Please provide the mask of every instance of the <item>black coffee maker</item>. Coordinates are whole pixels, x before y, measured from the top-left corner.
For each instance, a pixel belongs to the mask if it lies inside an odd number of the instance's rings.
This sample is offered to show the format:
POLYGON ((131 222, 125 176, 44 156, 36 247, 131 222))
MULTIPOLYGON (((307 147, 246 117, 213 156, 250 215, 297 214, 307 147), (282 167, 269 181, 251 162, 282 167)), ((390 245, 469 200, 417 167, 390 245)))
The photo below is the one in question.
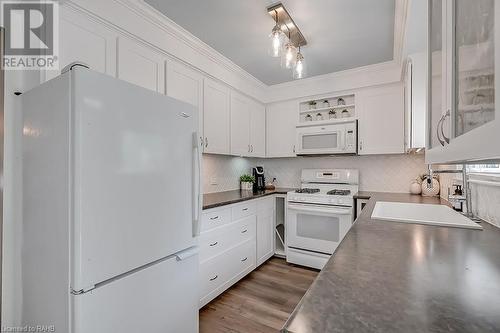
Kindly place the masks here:
POLYGON ((253 192, 265 191, 265 183, 264 170, 262 166, 257 166, 252 169, 253 178, 254 177, 255 178, 255 182, 253 184, 253 192))

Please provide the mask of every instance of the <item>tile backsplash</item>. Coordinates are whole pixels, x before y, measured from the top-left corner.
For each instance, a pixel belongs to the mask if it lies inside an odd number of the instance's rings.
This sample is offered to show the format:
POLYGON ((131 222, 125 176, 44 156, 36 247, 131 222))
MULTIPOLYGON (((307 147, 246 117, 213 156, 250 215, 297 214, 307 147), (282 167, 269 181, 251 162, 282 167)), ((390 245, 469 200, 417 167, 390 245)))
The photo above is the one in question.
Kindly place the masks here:
POLYGON ((360 190, 369 191, 392 192, 409 192, 409 183, 420 174, 426 172, 426 168, 423 155, 388 155, 317 157, 304 157, 265 159, 210 155, 204 155, 203 161, 204 177, 204 192, 208 193, 239 189, 239 176, 244 173, 249 173, 254 165, 263 165, 266 175, 266 181, 276 177, 278 187, 300 187, 300 171, 305 168, 347 168, 358 169, 360 173, 360 190))

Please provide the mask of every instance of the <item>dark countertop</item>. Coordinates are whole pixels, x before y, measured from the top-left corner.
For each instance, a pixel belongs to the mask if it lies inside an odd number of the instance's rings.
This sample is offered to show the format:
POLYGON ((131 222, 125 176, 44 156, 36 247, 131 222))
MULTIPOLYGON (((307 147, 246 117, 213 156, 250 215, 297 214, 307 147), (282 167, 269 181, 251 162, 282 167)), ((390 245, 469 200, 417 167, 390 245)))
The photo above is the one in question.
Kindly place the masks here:
POLYGON ((500 332, 500 229, 483 221, 483 231, 371 220, 371 213, 377 201, 387 201, 429 203, 440 203, 440 199, 407 194, 371 193, 371 198, 351 229, 296 308, 283 328, 283 332, 303 333, 360 332, 500 332))
POLYGON ((373 196, 379 193, 384 193, 382 192, 373 192, 363 191, 359 191, 352 197, 355 199, 370 199, 372 195, 373 196))
POLYGON ((252 191, 236 190, 204 194, 203 199, 203 210, 222 206, 236 203, 248 200, 250 200, 269 195, 278 194, 285 194, 290 191, 295 190, 291 188, 277 188, 274 190, 267 190, 262 192, 254 193, 252 191))

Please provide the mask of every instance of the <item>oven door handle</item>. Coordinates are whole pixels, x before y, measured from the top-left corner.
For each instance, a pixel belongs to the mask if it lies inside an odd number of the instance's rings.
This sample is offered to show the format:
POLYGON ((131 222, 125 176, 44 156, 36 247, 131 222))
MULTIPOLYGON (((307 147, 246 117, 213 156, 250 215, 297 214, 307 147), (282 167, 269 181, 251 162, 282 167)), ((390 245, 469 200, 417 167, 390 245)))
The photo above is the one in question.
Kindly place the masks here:
POLYGON ((352 214, 352 210, 351 208, 347 208, 322 206, 308 206, 304 205, 288 204, 288 208, 297 211, 305 212, 320 213, 324 213, 340 215, 348 215, 352 214))

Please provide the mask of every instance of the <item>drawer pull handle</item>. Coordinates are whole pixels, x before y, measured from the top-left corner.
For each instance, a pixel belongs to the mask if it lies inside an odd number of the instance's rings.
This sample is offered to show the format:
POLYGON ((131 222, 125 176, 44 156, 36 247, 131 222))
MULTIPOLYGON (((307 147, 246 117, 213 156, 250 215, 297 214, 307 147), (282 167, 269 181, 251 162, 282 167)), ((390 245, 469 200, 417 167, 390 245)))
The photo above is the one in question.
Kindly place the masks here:
POLYGON ((240 260, 243 262, 245 262, 248 258, 249 257, 246 257, 240 260))
POLYGON ((245 233, 249 230, 246 229, 240 232, 243 234, 245 233))
POLYGON ((242 209, 242 211, 247 211, 248 209, 249 208, 246 208, 242 209))
POLYGON ((213 281, 217 279, 218 277, 218 275, 214 275, 216 276, 212 278, 210 278, 210 281, 213 281))
POLYGON ((211 217, 210 220, 216 220, 220 217, 218 216, 214 216, 216 217, 211 217))
POLYGON ((217 242, 209 244, 210 247, 216 246, 218 243, 219 242, 217 242))

